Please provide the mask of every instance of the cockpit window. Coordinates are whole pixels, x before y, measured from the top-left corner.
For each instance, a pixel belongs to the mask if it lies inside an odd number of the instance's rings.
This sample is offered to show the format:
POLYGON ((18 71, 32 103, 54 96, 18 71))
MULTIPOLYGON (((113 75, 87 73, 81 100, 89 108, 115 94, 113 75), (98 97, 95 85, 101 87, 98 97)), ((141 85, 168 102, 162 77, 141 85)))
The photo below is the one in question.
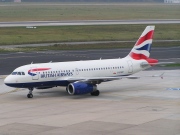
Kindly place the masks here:
POLYGON ((16 72, 12 72, 11 76, 12 75, 16 75, 18 73, 16 72))
POLYGON ((21 72, 18 72, 17 75, 21 75, 21 72))
POLYGON ((11 75, 25 75, 25 73, 23 72, 12 72, 11 75))

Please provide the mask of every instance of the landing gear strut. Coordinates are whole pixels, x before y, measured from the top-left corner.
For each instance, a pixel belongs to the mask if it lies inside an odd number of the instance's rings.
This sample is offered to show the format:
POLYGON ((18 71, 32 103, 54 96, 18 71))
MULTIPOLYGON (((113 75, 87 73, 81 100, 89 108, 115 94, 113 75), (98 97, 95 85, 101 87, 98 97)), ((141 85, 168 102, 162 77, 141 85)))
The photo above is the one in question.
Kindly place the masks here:
POLYGON ((33 93, 32 95, 33 88, 29 88, 29 94, 27 94, 28 99, 29 98, 33 98, 33 93))
POLYGON ((101 91, 97 90, 93 92, 91 92, 91 96, 99 96, 100 92, 101 91))

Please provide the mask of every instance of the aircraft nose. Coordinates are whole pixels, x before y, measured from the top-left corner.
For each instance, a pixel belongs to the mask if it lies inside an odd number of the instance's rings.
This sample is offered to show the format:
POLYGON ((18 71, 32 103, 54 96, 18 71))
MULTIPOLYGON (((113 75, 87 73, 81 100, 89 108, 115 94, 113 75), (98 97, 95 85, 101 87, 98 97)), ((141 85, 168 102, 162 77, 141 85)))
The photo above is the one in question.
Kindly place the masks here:
POLYGON ((7 84, 12 83, 12 80, 10 76, 7 76, 4 80, 4 84, 9 85, 7 84))
POLYGON ((17 79, 16 79, 10 75, 8 76, 4 79, 4 84, 10 87, 18 87, 19 85, 17 83, 17 79))

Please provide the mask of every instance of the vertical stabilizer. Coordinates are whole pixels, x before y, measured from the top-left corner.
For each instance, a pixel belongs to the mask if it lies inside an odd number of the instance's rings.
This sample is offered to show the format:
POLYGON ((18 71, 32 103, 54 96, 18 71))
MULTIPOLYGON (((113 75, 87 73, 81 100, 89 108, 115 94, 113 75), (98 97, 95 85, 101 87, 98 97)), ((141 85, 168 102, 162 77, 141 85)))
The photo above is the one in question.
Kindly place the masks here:
POLYGON ((155 26, 147 26, 137 41, 133 48, 129 54, 130 57, 137 60, 144 59, 145 59, 149 58, 150 54, 151 47, 152 43, 153 37, 155 26))

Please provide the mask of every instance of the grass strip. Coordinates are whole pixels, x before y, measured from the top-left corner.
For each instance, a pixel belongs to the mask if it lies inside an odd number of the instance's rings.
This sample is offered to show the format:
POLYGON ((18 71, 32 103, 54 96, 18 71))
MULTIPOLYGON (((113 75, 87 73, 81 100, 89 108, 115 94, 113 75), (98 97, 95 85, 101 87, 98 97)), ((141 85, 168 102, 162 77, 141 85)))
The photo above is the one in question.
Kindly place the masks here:
POLYGON ((180 67, 180 63, 175 63, 171 64, 166 64, 162 66, 164 67, 180 67))
MULTIPOLYGON (((100 26, 94 25, 96 26, 60 26, 42 27, 38 27, 35 29, 28 29, 24 27, 2 28, 0 28, 0 45, 13 45, 22 44, 41 43, 48 43, 69 42, 90 41, 128 41, 137 40, 140 35, 144 29, 147 25, 98 25, 100 26)), ((179 40, 180 38, 180 24, 157 24, 156 27, 154 38, 156 40, 179 40)))
MULTIPOLYGON (((131 48, 133 47, 135 43, 131 42, 126 42, 122 43, 113 43, 97 44, 86 44, 72 45, 62 44, 58 44, 47 46, 28 47, 9 48, 0 49, 0 53, 15 52, 23 52, 40 51, 57 50, 61 51, 62 50, 80 50, 97 49, 110 49, 115 48, 113 49, 120 48, 131 48)), ((180 46, 180 41, 178 42, 153 42, 153 46, 151 47, 165 47, 176 46, 180 46)))
POLYGON ((125 4, 119 3, 114 3, 102 4, 104 3, 87 4, 79 3, 80 5, 76 4, 76 5, 72 4, 62 3, 51 3, 47 4, 41 3, 28 3, 24 4, 8 3, 0 3, 1 7, 0 8, 0 20, 1 22, 12 21, 52 21, 75 20, 116 20, 120 19, 121 20, 134 19, 138 20, 139 19, 180 19, 180 9, 178 4, 171 5, 162 3, 163 4, 154 3, 156 4, 140 3, 136 3, 138 4, 132 3, 125 4))

